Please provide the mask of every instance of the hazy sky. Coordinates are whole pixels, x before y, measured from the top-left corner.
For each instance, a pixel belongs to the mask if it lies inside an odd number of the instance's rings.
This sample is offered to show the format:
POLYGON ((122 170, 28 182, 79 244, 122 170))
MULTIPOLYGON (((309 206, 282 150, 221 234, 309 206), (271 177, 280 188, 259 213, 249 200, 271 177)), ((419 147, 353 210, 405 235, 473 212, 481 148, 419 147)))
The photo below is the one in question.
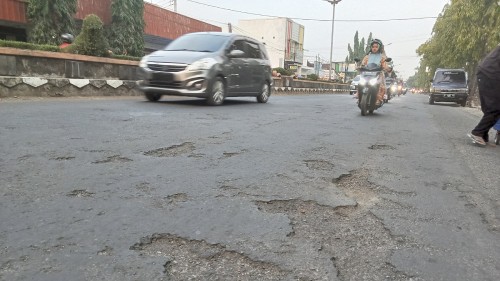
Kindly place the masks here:
MULTIPOLYGON (((394 59, 395 68, 404 79, 413 75, 420 59, 415 52, 419 45, 429 39, 436 19, 427 17, 437 17, 449 0, 343 0, 335 7, 335 16, 333 61, 344 61, 348 53, 347 48, 348 44, 353 45, 355 32, 359 31, 359 37, 366 39, 371 31, 374 37, 381 39, 386 46, 386 54, 394 59), (376 20, 405 19, 410 18, 428 18, 422 19, 362 22, 356 20, 376 20)), ((318 53, 325 63, 329 61, 331 31, 332 5, 324 0, 183 0, 177 0, 177 12, 184 15, 226 28, 229 22, 237 28, 239 19, 254 19, 274 17, 288 17, 305 26, 305 36, 304 43, 305 55, 311 62, 318 53), (261 14, 266 16, 254 15, 261 14), (215 6, 222 8, 210 7, 215 6)), ((174 0, 144 0, 164 6, 171 4, 174 0)), ((169 5, 169 9, 173 10, 173 5, 169 5)))

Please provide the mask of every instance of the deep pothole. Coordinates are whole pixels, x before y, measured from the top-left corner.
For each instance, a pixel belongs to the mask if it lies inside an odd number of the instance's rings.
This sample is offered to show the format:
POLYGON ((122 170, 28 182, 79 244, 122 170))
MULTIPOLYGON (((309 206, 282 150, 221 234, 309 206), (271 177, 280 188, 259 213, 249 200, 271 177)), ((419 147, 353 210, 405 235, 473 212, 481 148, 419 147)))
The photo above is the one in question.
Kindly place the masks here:
POLYGON ((330 257, 340 280, 409 280, 409 276, 399 271, 389 262, 393 251, 405 243, 400 239, 392 236, 379 219, 369 209, 378 204, 382 204, 391 208, 403 208, 405 207, 378 197, 380 188, 368 181, 368 171, 360 170, 341 176, 333 182, 348 196, 356 200, 357 204, 353 206, 346 206, 334 208, 320 205, 313 201, 287 200, 277 200, 265 202, 259 200, 256 204, 260 210, 271 213, 285 213, 289 218, 293 228, 293 232, 288 237, 294 245, 306 241, 319 246, 317 251, 330 257))
POLYGON ((217 244, 210 244, 201 240, 191 240, 170 234, 152 234, 154 235, 142 238, 140 242, 130 247, 131 250, 139 251, 142 254, 153 256, 165 257, 164 270, 165 274, 169 280, 251 280, 285 280, 290 273, 271 263, 260 261, 256 261, 245 255, 226 248, 225 246, 217 244))

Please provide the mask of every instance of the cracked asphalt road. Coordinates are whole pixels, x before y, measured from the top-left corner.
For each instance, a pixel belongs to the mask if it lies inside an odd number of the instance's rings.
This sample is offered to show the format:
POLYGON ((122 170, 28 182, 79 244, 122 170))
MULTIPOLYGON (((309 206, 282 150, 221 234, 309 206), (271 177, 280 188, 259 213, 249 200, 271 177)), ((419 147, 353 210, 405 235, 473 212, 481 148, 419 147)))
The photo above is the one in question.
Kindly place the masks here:
POLYGON ((258 104, 252 99, 233 99, 218 107, 205 106, 203 100, 167 98, 158 103, 149 103, 140 98, 108 98, 2 99, 0 105, 0 280, 380 280, 500 280, 500 179, 498 175, 500 148, 491 146, 482 148, 471 145, 464 136, 480 119, 479 111, 446 104, 428 106, 426 96, 409 95, 397 98, 371 116, 362 117, 350 95, 298 95, 294 96, 273 96, 268 104, 258 104))

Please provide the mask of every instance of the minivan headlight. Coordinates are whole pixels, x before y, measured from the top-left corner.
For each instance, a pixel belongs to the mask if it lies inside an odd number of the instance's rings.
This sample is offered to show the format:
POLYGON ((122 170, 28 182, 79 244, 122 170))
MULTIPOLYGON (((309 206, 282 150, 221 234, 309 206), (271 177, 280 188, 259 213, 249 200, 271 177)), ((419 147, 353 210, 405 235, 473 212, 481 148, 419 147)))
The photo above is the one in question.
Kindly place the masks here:
POLYGON ((147 66, 147 61, 149 56, 144 56, 141 60, 139 64, 139 67, 146 68, 147 66))
POLYGON ((217 61, 215 59, 211 58, 205 58, 197 61, 188 66, 186 70, 189 71, 203 70, 207 70, 211 68, 215 63, 216 65, 217 61))

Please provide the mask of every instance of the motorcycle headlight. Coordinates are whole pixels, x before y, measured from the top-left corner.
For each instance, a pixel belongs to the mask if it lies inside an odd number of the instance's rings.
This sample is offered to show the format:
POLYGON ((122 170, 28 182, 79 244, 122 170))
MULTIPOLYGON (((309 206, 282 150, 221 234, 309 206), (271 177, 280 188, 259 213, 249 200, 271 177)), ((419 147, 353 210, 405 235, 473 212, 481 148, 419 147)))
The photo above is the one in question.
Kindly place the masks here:
POLYGON ((396 91, 396 86, 394 85, 392 86, 391 87, 391 91, 396 91))
POLYGON ((378 78, 372 78, 371 80, 370 78, 369 84, 372 85, 372 86, 377 84, 378 80, 378 78))
POLYGON ((147 66, 147 64, 148 56, 144 56, 141 60, 139 64, 139 67, 146 68, 147 66))
POLYGON ((368 81, 363 78, 360 78, 358 85, 364 86, 367 82, 368 81))
POLYGON ((207 70, 211 68, 213 65, 217 63, 217 62, 215 59, 211 58, 205 58, 195 62, 188 66, 186 70, 189 71, 203 70, 207 70))

